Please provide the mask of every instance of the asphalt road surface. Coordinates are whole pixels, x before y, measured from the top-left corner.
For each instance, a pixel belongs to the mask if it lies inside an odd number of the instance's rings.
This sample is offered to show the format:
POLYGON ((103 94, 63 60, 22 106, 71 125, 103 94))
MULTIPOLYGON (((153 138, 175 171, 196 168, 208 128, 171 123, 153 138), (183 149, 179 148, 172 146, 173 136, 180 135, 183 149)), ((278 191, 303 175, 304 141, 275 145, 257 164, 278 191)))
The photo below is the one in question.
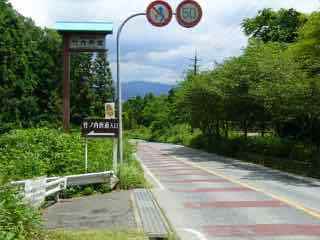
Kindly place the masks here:
POLYGON ((129 230, 137 228, 135 220, 130 197, 132 192, 128 191, 121 191, 119 192, 114 192, 106 194, 99 194, 91 196, 79 198, 61 200, 56 204, 44 210, 43 214, 45 226, 48 229, 112 229, 110 230, 119 229, 129 230))
POLYGON ((244 163, 230 159, 175 145, 143 142, 139 142, 137 155, 145 168, 147 176, 153 183, 155 187, 153 192, 174 228, 182 240, 248 240, 320 240, 320 182, 312 179, 301 179, 256 165, 244 163))

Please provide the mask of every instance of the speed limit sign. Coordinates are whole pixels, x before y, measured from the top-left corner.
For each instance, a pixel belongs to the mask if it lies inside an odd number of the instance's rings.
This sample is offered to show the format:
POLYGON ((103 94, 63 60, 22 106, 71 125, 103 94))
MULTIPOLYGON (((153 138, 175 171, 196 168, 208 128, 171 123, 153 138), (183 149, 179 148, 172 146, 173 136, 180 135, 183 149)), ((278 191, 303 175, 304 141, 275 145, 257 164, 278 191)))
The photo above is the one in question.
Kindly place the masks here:
POLYGON ((202 9, 200 5, 196 2, 192 0, 184 0, 178 7, 176 11, 176 16, 178 23, 182 26, 187 28, 191 28, 195 26, 201 21, 202 15, 202 9))
POLYGON ((154 26, 158 27, 162 27, 168 25, 172 19, 173 15, 173 12, 171 7, 167 2, 160 0, 152 2, 149 6, 148 6, 146 14, 148 21, 154 26))

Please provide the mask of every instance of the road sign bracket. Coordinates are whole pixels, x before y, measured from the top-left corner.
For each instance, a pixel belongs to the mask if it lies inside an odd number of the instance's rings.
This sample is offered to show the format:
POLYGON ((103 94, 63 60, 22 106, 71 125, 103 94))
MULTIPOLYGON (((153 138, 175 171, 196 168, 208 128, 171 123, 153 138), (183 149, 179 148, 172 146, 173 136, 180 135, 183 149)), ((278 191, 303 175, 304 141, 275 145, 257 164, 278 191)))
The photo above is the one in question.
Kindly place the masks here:
MULTIPOLYGON (((118 152, 117 157, 119 161, 120 164, 124 163, 123 162, 123 145, 122 134, 123 136, 122 129, 122 94, 121 89, 120 68, 120 37, 123 29, 126 24, 127 23, 132 19, 139 16, 147 16, 148 9, 152 6, 152 2, 148 8, 146 13, 140 13, 134 14, 125 19, 120 26, 118 30, 116 39, 117 49, 117 99, 118 115, 119 125, 118 146, 118 152)), ((172 15, 176 15, 177 17, 177 13, 173 13, 172 10, 171 6, 167 3, 165 2, 169 7, 168 9, 171 9, 171 17, 172 19, 172 15)), ((200 22, 202 15, 202 10, 199 4, 198 5, 200 8, 201 12, 201 16, 199 20, 194 26, 200 22)), ((164 26, 170 23, 171 19, 170 20, 164 25, 162 26, 164 26)), ((164 1, 156 1, 156 2, 160 3, 159 2, 163 3, 164 1)), ((187 1, 189 0, 186 0, 183 2, 187 1)))

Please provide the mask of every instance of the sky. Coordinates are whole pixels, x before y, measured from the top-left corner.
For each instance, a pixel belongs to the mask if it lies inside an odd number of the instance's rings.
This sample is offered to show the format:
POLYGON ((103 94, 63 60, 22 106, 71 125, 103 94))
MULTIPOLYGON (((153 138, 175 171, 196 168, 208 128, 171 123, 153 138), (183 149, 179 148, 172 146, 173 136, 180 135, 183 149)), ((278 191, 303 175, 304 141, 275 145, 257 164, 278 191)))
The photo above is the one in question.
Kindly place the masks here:
MULTIPOLYGON (((320 0, 198 0, 203 9, 203 17, 199 25, 191 29, 182 28, 174 18, 168 26, 161 28, 157 28, 150 25, 145 17, 141 16, 128 23, 123 31, 121 38, 121 78, 123 82, 138 81, 144 81, 174 84, 183 79, 187 70, 191 67, 192 63, 190 59, 194 57, 196 50, 200 61, 201 70, 213 69, 215 62, 221 62, 228 57, 240 55, 242 50, 247 44, 247 39, 241 30, 240 23, 246 18, 254 17, 258 11, 266 7, 275 9, 284 8, 294 8, 306 14, 320 9, 320 0)), ((52 28, 57 20, 75 20, 87 21, 102 20, 114 22, 114 34, 107 37, 107 46, 109 50, 109 57, 114 77, 116 72, 116 34, 118 27, 125 18, 132 14, 144 12, 152 0, 10 0, 14 8, 20 13, 27 17, 31 17, 38 26, 52 28)), ((182 0, 167 0, 174 10, 182 0)))

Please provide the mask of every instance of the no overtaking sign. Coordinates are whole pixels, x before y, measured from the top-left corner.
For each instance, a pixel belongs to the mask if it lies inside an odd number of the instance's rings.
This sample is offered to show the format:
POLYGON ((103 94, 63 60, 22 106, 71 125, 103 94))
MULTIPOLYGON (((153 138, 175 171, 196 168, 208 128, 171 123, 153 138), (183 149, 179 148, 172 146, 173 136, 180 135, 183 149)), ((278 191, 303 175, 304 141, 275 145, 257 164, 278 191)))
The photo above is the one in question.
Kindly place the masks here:
POLYGON ((150 4, 147 9, 147 13, 146 13, 148 21, 154 26, 158 27, 162 27, 168 25, 172 19, 173 15, 173 12, 171 7, 167 2, 161 1, 155 1, 150 4))

